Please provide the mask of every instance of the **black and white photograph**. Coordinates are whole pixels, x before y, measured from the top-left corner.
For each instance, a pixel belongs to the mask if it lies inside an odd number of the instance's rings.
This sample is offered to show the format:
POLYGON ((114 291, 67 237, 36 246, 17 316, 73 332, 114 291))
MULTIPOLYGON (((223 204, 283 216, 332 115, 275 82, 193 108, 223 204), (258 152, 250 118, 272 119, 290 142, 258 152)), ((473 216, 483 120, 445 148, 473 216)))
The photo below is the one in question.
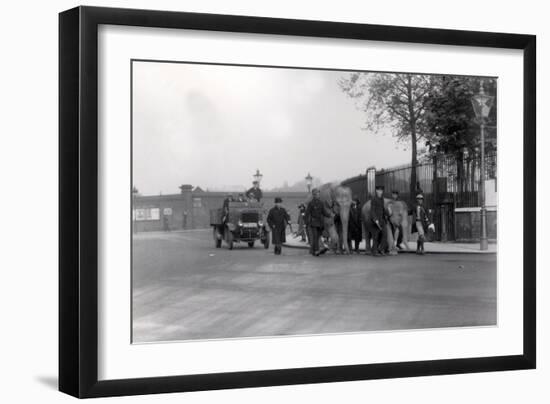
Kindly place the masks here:
POLYGON ((406 72, 364 71, 135 59, 130 62, 131 74, 131 207, 131 332, 133 344, 223 339, 359 333, 498 326, 497 283, 498 144, 497 109, 498 77, 406 72))
POLYGON ((545 2, 462 1, 452 5, 433 0, 378 2, 345 1, 169 0, 97 0, 84 4, 70 0, 51 1, 3 2, 2 40, 1 199, 2 311, 1 364, 3 404, 69 404, 81 399, 108 399, 108 404, 184 404, 381 403, 386 404, 546 403, 550 376, 550 257, 544 246, 548 245, 550 149, 550 26, 545 2))

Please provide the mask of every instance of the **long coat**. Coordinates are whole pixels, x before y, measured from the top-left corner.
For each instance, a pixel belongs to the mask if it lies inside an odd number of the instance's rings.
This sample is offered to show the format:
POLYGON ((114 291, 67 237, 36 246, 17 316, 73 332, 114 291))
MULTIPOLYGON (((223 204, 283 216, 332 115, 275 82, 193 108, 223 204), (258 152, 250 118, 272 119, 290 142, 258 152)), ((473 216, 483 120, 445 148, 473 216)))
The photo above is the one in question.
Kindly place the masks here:
POLYGON ((282 207, 276 207, 271 208, 268 214, 267 219, 268 224, 271 229, 272 237, 272 242, 275 246, 286 242, 286 227, 290 221, 290 217, 287 211, 282 207))

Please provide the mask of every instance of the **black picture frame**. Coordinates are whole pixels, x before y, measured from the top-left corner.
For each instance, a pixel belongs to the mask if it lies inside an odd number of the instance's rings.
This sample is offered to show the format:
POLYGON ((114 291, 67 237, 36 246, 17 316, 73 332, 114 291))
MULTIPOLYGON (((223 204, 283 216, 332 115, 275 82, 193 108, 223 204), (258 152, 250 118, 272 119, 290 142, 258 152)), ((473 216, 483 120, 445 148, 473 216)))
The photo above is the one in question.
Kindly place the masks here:
POLYGON ((77 7, 59 14, 59 287, 59 390, 79 398, 284 385, 494 371, 536 368, 536 206, 536 36, 530 35, 416 28, 317 21, 142 10, 86 7, 77 7), (98 115, 98 28, 100 24, 299 36, 413 43, 519 49, 523 50, 524 70, 523 85, 523 143, 524 203, 523 220, 523 354, 507 356, 289 369, 98 381, 98 115))

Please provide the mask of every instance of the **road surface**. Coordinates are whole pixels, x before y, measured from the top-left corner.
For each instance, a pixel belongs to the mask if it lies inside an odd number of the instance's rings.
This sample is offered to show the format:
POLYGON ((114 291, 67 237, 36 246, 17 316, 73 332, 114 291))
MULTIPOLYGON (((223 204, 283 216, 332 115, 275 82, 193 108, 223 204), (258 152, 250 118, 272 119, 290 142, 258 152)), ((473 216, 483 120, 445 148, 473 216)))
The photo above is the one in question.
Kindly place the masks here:
POLYGON ((312 257, 303 249, 284 248, 282 256, 276 256, 258 243, 254 249, 239 243, 231 252, 226 247, 215 249, 210 230, 195 231, 135 234, 133 248, 133 343, 183 340, 356 332, 365 331, 496 325, 496 254, 439 254, 420 256, 408 254, 384 258, 361 255, 312 257))

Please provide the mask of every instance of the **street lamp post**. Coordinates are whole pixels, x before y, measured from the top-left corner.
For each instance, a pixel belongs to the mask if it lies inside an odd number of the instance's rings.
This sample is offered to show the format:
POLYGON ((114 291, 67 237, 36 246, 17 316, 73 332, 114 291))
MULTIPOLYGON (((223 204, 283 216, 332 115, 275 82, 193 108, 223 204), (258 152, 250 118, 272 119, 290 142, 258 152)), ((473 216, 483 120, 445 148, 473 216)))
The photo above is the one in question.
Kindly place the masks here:
POLYGON ((263 177, 263 173, 262 175, 259 170, 258 168, 253 176, 254 180, 258 182, 258 184, 260 183, 263 177))
POLYGON ((479 93, 473 96, 472 101, 473 108, 476 116, 479 120, 480 124, 480 150, 481 156, 480 179, 480 184, 479 188, 480 196, 480 203, 481 207, 480 212, 481 229, 480 233, 480 250, 488 250, 487 227, 487 213, 485 203, 485 121, 488 117, 494 100, 494 97, 485 94, 483 86, 483 81, 480 81, 480 86, 479 93))
POLYGON ((312 184, 313 180, 313 178, 309 172, 308 171, 308 175, 305 178, 307 187, 308 189, 308 193, 312 192, 311 191, 312 184))

